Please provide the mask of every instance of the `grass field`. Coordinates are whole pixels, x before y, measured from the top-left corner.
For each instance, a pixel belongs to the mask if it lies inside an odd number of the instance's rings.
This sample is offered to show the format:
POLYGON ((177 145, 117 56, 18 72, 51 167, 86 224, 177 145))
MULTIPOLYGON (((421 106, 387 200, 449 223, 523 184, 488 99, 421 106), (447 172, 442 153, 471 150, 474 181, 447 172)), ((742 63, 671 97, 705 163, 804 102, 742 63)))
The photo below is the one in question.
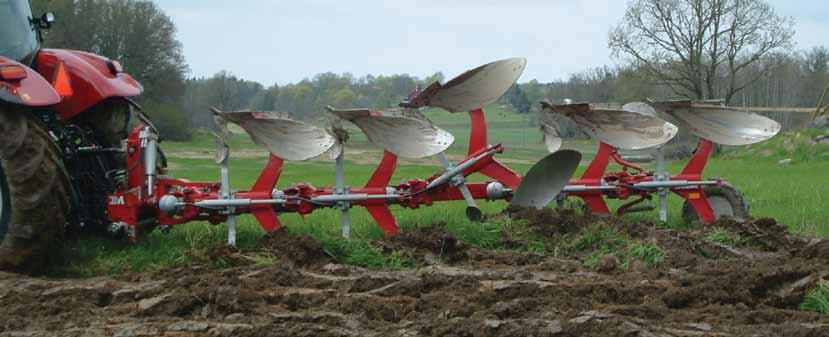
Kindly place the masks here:
MULTIPOLYGON (((811 236, 829 237, 829 212, 825 195, 829 194, 829 185, 822 183, 829 171, 829 160, 796 161, 789 165, 778 165, 776 157, 749 156, 741 155, 712 159, 706 171, 707 177, 724 177, 744 192, 755 216, 776 218, 796 232, 811 236)), ((211 250, 222 245, 226 236, 226 227, 195 223, 174 228, 167 233, 156 231, 147 236, 136 246, 93 237, 70 242, 58 254, 62 261, 53 267, 53 273, 59 275, 101 275, 186 264, 207 257, 211 250)), ((303 218, 293 214, 280 215, 282 222, 290 232, 308 234, 323 242, 329 254, 351 263, 373 267, 406 267, 407 262, 382 254, 372 241, 382 239, 381 232, 362 208, 352 210, 352 241, 340 239, 340 221, 338 211, 321 210, 303 218)), ((497 249, 502 222, 472 223, 465 218, 463 202, 452 202, 414 210, 391 207, 403 229, 440 222, 447 224, 447 229, 462 240, 478 246, 497 249)), ((491 143, 504 143, 508 150, 498 157, 522 174, 545 153, 537 128, 531 125, 527 117, 503 112, 496 108, 487 113, 491 143)), ((193 140, 185 143, 167 142, 162 144, 169 157, 171 175, 192 180, 218 181, 218 169, 212 160, 213 140, 207 132, 197 132, 193 140)), ((232 186, 238 189, 249 188, 266 162, 266 152, 252 143, 246 135, 240 134, 231 139, 231 147, 239 156, 231 156, 232 186)), ((334 184, 334 164, 326 160, 286 163, 278 187, 286 187, 301 181, 321 186, 334 184)), ((382 152, 372 148, 358 132, 354 132, 348 150, 352 155, 347 166, 347 185, 360 186, 369 178, 382 152)), ((457 141, 450 150, 450 157, 462 158, 468 139, 467 114, 452 114, 431 110, 428 115, 438 125, 454 134, 457 141)), ((392 182, 414 177, 425 178, 439 171, 436 160, 405 161, 400 164, 392 182)), ((242 250, 255 248, 263 233, 253 218, 244 215, 240 220, 239 246, 242 250)), ((679 214, 682 202, 679 197, 673 196, 669 198, 669 222, 658 226, 686 227, 679 214)), ((582 169, 595 153, 596 144, 591 141, 567 142, 565 147, 580 150, 585 158, 582 169)), ((505 207, 505 202, 484 202, 480 205, 485 213, 497 213, 505 207)), ((631 215, 637 218, 657 222, 656 211, 631 215)), ((668 165, 669 172, 678 172, 685 163, 673 162, 668 165)), ((252 256, 259 263, 270 263, 274 256, 252 256)))

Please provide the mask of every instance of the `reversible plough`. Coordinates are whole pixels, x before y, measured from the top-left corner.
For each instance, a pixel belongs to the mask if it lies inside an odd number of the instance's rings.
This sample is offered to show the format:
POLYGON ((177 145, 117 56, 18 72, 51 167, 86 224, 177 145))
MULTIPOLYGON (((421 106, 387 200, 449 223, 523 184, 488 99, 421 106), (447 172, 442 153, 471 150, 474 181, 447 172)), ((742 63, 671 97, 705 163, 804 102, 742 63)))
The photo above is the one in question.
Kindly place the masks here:
POLYGON ((703 180, 701 176, 714 142, 729 145, 749 144, 767 139, 778 132, 779 124, 758 115, 709 103, 682 101, 631 103, 619 109, 603 109, 587 103, 556 105, 543 101, 541 120, 547 146, 551 153, 539 161, 523 176, 496 160, 495 155, 505 150, 503 145, 489 143, 486 120, 482 108, 496 101, 513 86, 522 73, 526 63, 521 57, 491 63, 466 72, 444 84, 438 82, 414 92, 395 109, 381 110, 327 108, 330 122, 325 128, 297 120, 284 113, 243 111, 233 112, 213 111, 218 126, 216 159, 221 175, 221 182, 194 182, 157 175, 158 137, 152 125, 138 125, 127 140, 128 186, 111 195, 108 212, 116 227, 125 231, 131 240, 154 225, 169 227, 193 221, 228 222, 230 244, 235 245, 236 215, 252 214, 267 232, 281 228, 279 213, 309 214, 325 207, 342 211, 343 236, 350 236, 349 210, 355 206, 364 207, 388 237, 400 231, 389 205, 415 209, 442 201, 465 201, 467 218, 478 220, 483 216, 477 205, 478 200, 508 200, 510 206, 543 208, 556 199, 574 196, 582 198, 592 212, 610 214, 605 198, 638 198, 616 210, 619 215, 637 210, 637 205, 655 194, 660 195, 663 218, 665 213, 664 198, 669 191, 684 197, 703 223, 712 222, 717 216, 718 204, 706 196, 706 186, 729 186, 722 180, 703 180), (701 137, 696 153, 680 175, 666 175, 661 159, 657 172, 647 171, 622 157, 618 150, 638 150, 662 146, 677 134, 678 127, 657 117, 657 110, 687 124, 692 132, 701 137), (236 124, 271 153, 267 164, 250 190, 237 192, 230 188, 228 122, 236 124), (345 159, 348 130, 343 126, 345 122, 355 125, 372 144, 384 150, 383 157, 369 180, 360 188, 345 185, 345 159), (285 162, 309 160, 326 154, 335 161, 336 182, 334 187, 317 187, 304 183, 281 189, 276 187, 285 162), (570 179, 581 161, 580 152, 559 149, 561 142, 552 114, 563 114, 600 141, 599 151, 580 179, 570 179), (467 112, 471 121, 467 156, 456 163, 451 162, 444 152, 455 142, 453 135, 435 125, 418 110, 435 106, 451 112, 467 112), (436 156, 443 165, 443 171, 425 179, 413 178, 396 185, 389 185, 399 158, 419 159, 436 156), (477 173, 492 178, 489 182, 467 182, 467 176, 477 173), (605 172, 611 160, 623 166, 620 172, 605 172), (140 219, 153 219, 152 225, 140 219))

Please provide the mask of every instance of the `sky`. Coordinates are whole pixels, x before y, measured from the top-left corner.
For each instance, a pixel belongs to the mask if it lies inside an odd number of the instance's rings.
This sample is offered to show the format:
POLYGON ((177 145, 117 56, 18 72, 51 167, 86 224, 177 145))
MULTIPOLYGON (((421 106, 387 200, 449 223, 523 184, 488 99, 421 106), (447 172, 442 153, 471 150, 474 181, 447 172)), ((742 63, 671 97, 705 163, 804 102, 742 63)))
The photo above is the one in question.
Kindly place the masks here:
MULTIPOLYGON (((356 76, 406 73, 423 78, 440 70, 449 78, 476 66, 504 58, 522 56, 529 60, 520 82, 536 79, 542 82, 568 78, 569 74, 597 66, 618 64, 607 47, 607 33, 624 16, 627 0, 427 0, 389 1, 367 0, 338 1, 334 0, 155 0, 178 26, 178 39, 182 42, 184 54, 190 68, 190 76, 203 77, 225 69, 239 77, 269 85, 293 83, 323 72, 350 73, 356 76)), ((768 0, 780 14, 794 18, 796 22, 796 48, 803 49, 829 44, 829 0, 768 0)))

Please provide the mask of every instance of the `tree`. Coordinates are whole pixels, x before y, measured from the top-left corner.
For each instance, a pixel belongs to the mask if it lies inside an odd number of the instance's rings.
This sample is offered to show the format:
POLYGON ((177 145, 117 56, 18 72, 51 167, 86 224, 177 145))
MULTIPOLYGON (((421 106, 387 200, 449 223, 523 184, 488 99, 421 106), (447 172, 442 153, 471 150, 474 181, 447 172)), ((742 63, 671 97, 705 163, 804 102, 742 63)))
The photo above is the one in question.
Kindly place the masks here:
POLYGON ((505 95, 507 102, 514 108, 516 112, 521 113, 527 113, 531 110, 531 105, 529 99, 520 85, 516 84, 515 83, 505 95))
POLYGON ((279 87, 276 83, 273 86, 265 90, 258 92, 255 97, 251 100, 250 106, 252 110, 263 111, 271 111, 276 109, 277 104, 277 100, 279 96, 279 87))
POLYGON ((239 99, 239 86, 235 83, 240 80, 227 71, 221 71, 207 80, 205 90, 206 97, 208 98, 208 104, 221 110, 230 111, 239 109, 244 105, 239 99))
POLYGON ((778 15, 766 1, 760 0, 632 0, 623 19, 609 34, 609 45, 615 57, 625 56, 634 64, 641 67, 661 84, 668 86, 678 95, 696 99, 709 99, 724 97, 727 103, 738 92, 759 78, 759 76, 741 76, 749 67, 775 51, 782 51, 791 46, 794 31, 792 19, 778 15))
POLYGON ((356 95, 348 86, 344 86, 343 88, 336 92, 333 96, 332 104, 336 107, 345 108, 354 108, 354 102, 356 99, 356 95))

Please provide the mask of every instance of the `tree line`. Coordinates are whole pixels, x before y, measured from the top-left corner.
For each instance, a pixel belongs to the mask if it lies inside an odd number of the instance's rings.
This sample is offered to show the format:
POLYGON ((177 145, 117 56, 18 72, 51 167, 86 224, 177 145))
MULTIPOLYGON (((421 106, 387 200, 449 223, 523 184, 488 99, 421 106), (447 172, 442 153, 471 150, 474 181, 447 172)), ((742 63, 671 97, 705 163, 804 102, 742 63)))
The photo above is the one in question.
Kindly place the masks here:
MULTIPOLYGON (((568 98, 574 101, 623 103, 649 97, 654 98, 685 97, 695 99, 721 98, 736 106, 784 107, 814 107, 829 79, 829 52, 824 46, 800 51, 793 49, 793 20, 779 15, 763 0, 635 0, 630 3, 625 15, 608 36, 608 47, 618 62, 617 66, 600 66, 548 82, 533 80, 515 85, 498 103, 517 113, 529 113, 538 110, 537 102, 543 99, 558 101, 568 98)), ((325 106, 391 108, 418 87, 447 79, 440 71, 424 78, 406 74, 358 77, 351 74, 322 73, 295 83, 263 84, 241 78, 228 71, 221 71, 209 77, 186 78, 187 68, 172 20, 150 0, 33 0, 35 11, 54 11, 60 21, 46 36, 45 46, 91 51, 117 60, 144 85, 146 92, 140 99, 160 128, 169 138, 186 138, 191 127, 213 127, 209 107, 227 110, 271 110, 291 112, 296 118, 310 120, 321 116, 325 106)))

